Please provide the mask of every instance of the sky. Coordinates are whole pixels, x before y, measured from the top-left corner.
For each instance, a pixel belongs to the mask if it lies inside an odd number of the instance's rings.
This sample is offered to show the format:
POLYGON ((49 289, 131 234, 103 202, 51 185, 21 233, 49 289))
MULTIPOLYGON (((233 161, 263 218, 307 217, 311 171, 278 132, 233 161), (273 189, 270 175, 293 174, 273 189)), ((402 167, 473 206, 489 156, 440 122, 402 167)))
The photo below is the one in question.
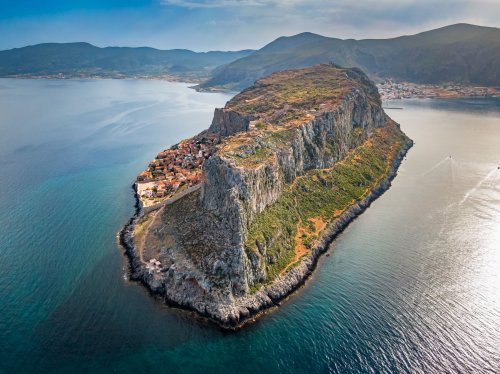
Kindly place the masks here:
POLYGON ((0 0, 0 50, 47 42, 65 42, 84 41, 99 46, 149 46, 162 49, 185 48, 197 51, 222 50, 258 49, 280 36, 291 35, 307 31, 338 38, 384 38, 415 33, 455 23, 463 22, 486 26, 500 27, 500 0, 267 0, 57 0, 0 0))

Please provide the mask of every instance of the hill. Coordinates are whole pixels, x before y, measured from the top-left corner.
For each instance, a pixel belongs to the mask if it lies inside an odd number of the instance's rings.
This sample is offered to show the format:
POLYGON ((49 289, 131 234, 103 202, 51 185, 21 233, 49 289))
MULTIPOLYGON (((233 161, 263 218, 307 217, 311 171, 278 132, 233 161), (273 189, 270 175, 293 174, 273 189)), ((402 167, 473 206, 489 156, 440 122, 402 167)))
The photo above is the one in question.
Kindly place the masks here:
POLYGON ((419 83, 431 83, 452 82, 496 86, 500 86, 500 29, 463 24, 457 24, 413 35, 387 39, 345 40, 326 37, 310 33, 304 33, 289 37, 281 37, 252 54, 216 69, 209 80, 200 85, 200 89, 212 89, 216 88, 239 89, 250 86, 259 77, 281 70, 304 67, 320 63, 331 62, 346 67, 359 67, 373 79, 391 78, 419 83))
POLYGON ((248 50, 229 52, 214 51, 208 52, 196 52, 182 49, 162 50, 146 47, 133 48, 127 47, 112 47, 100 48, 87 43, 79 42, 77 43, 49 43, 8 50, 0 51, 0 76, 4 77, 15 76, 42 76, 63 74, 70 77, 91 75, 108 77, 129 76, 148 76, 171 75, 186 79, 195 79, 206 78, 211 70, 219 66, 247 56, 254 51, 248 50))
POLYGON ((169 304, 193 310, 228 329, 236 328, 260 315, 262 311, 275 305, 298 288, 313 271, 320 256, 339 232, 388 188, 405 153, 412 143, 385 113, 376 86, 358 69, 343 69, 330 64, 324 64, 311 67, 278 72, 260 80, 234 97, 222 108, 216 109, 212 124, 208 130, 160 153, 136 183, 139 210, 120 236, 131 262, 131 277, 140 281, 169 304), (176 185, 174 194, 158 196, 155 204, 146 206, 143 202, 165 186, 176 185), (141 196, 142 187, 150 188, 152 192, 141 196), (191 178, 198 169, 199 177, 191 178))

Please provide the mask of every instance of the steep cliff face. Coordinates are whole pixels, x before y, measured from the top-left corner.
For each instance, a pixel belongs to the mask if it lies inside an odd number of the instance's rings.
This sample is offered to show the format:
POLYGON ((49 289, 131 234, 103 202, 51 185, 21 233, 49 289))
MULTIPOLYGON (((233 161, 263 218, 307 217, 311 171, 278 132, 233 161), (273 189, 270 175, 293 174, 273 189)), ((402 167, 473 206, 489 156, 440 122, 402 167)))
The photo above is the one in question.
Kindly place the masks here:
POLYGON ((246 232, 255 214, 259 213, 278 199, 284 186, 294 181, 296 177, 311 169, 322 169, 330 167, 337 161, 343 158, 347 152, 369 137, 375 128, 384 126, 388 119, 380 106, 370 106, 365 92, 358 91, 345 98, 343 102, 334 109, 325 111, 312 120, 289 131, 290 142, 286 144, 263 144, 257 139, 251 146, 253 151, 266 147, 269 151, 268 159, 257 166, 248 168, 238 166, 238 162, 221 154, 210 159, 205 163, 203 191, 201 202, 202 207, 216 215, 232 217, 225 233, 234 239, 231 245, 237 248, 238 257, 243 256, 246 267, 238 280, 235 290, 245 292, 257 281, 265 278, 265 263, 259 254, 249 259, 244 253, 240 254, 246 232), (356 129, 361 130, 357 136, 352 135, 356 129), (237 240, 234 233, 238 233, 237 240))
MULTIPOLYGON (((311 68, 276 74, 245 91, 230 102, 224 110, 216 110, 210 131, 226 136, 216 155, 205 161, 201 188, 162 208, 150 225, 143 246, 156 254, 161 264, 161 271, 142 271, 142 280, 172 303, 198 311, 225 326, 234 326, 292 291, 308 276, 319 252, 326 249, 326 236, 332 236, 332 227, 339 226, 336 210, 316 212, 322 224, 314 232, 313 244, 307 248, 302 242, 310 233, 300 222, 279 224, 280 218, 271 220, 271 227, 260 230, 261 221, 265 220, 269 209, 284 206, 301 221, 302 213, 311 207, 302 204, 320 188, 313 184, 291 197, 298 180, 314 183, 321 179, 324 186, 331 184, 327 191, 339 191, 339 199, 344 199, 342 193, 351 187, 336 182, 334 174, 324 178, 310 174, 317 170, 335 170, 336 164, 352 152, 373 147, 371 138, 383 139, 387 127, 387 146, 387 153, 373 158, 373 164, 379 168, 379 174, 365 173, 361 179, 354 181, 344 213, 372 195, 356 194, 363 187, 375 189, 394 172, 400 158, 410 143, 383 111, 376 89, 361 72, 324 65, 311 68), (261 94, 270 92, 278 98, 271 109, 261 94), (302 91, 301 98, 315 98, 301 101, 281 93, 302 91), (388 165, 385 172, 381 166, 384 162, 388 165), (255 111, 255 103, 263 102, 255 111)), ((351 164, 357 164, 360 155, 356 155, 351 164)))
POLYGON ((232 135, 236 133, 244 131, 248 131, 250 119, 248 117, 237 112, 230 111, 226 111, 222 108, 215 109, 213 120, 211 125, 209 128, 209 132, 221 135, 222 136, 227 136, 232 135))

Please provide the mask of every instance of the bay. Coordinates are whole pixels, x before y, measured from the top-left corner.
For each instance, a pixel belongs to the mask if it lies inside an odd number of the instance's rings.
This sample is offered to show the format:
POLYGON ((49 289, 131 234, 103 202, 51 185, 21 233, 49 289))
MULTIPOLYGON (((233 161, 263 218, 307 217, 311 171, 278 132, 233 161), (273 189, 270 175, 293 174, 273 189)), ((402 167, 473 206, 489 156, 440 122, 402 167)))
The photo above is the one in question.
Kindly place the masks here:
POLYGON ((115 236, 133 212, 132 181, 158 151, 209 126, 214 108, 223 106, 231 95, 198 93, 181 83, 121 80, 80 81, 0 79, 0 372, 104 372, 136 373, 175 372, 413 372, 497 372, 500 359, 500 111, 499 99, 411 100, 386 103, 389 114, 415 142, 391 187, 337 239, 308 284, 277 310, 237 333, 226 333, 153 299, 141 286, 126 279, 126 260, 115 236))

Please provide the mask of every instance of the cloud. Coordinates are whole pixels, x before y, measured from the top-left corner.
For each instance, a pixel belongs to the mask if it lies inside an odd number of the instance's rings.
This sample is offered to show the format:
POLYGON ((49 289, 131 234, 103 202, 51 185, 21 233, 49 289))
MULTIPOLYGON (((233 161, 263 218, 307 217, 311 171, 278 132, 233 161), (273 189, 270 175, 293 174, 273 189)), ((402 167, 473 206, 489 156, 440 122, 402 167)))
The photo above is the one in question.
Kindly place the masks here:
MULTIPOLYGON (((500 14, 500 6, 497 0, 442 0, 438 2, 432 0, 263 0, 162 0, 163 5, 185 8, 205 19, 210 19, 210 24, 219 26, 230 18, 234 24, 240 24, 243 29, 254 31, 261 26, 268 29, 273 36, 279 29, 283 34, 310 31, 343 38, 376 38, 396 36, 402 33, 412 33, 453 23, 467 22, 493 26, 499 26, 500 14)), ((238 34, 238 29, 232 31, 238 34)))
POLYGON ((163 0, 162 3, 166 5, 181 7, 190 9, 203 8, 219 8, 238 7, 265 6, 268 1, 250 0, 223 0, 207 1, 185 0, 163 0))
POLYGON ((212 48, 229 49, 259 48, 278 37, 297 34, 301 32, 308 31, 323 35, 345 39, 386 38, 412 34, 455 23, 465 22, 488 26, 500 26, 500 7, 499 0, 442 0, 438 1, 432 0, 253 0, 161 0, 165 8, 183 10, 195 23, 186 24, 186 29, 182 37, 185 42, 194 43, 212 48))
POLYGON ((100 46, 112 45, 133 46, 147 45, 163 49, 176 48, 185 48, 197 50, 231 50, 251 48, 260 48, 278 37, 292 35, 307 31, 323 35, 345 39, 384 38, 416 33, 455 23, 464 22, 488 26, 500 27, 500 0, 283 0, 148 0, 149 5, 138 8, 81 10, 77 12, 64 11, 34 16, 20 15, 0 21, 0 49, 16 47, 43 42, 87 41, 100 46))
MULTIPOLYGON (((316 8, 318 11, 331 9, 333 7, 349 7, 368 10, 374 7, 391 8, 389 7, 404 8, 411 8, 420 6, 424 6, 431 9, 438 3, 434 0, 359 0, 355 2, 351 0, 161 0, 161 3, 165 5, 181 7, 192 9, 199 8, 220 8, 243 7, 277 7, 288 8, 299 7, 297 8, 307 7, 316 8)), ((443 3, 460 7, 468 4, 480 7, 484 5, 498 5, 498 0, 474 0, 473 4, 468 0, 442 0, 438 4, 443 3)))
POLYGON ((296 6, 321 5, 328 5, 328 1, 322 0, 212 0, 214 1, 206 0, 162 0, 161 2, 166 5, 181 7, 190 9, 203 8, 229 8, 236 7, 240 8, 255 7, 275 7, 288 8, 296 6))

